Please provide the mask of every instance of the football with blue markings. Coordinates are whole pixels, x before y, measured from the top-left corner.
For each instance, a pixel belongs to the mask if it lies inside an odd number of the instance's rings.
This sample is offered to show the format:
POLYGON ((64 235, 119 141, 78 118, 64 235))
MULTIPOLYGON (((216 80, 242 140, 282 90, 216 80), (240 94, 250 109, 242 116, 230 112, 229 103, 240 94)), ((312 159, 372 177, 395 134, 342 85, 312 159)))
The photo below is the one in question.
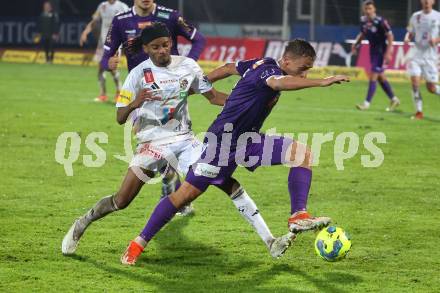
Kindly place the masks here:
POLYGON ((315 250, 318 255, 323 259, 327 261, 333 262, 338 261, 344 258, 350 250, 352 245, 350 237, 342 228, 333 226, 329 226, 320 231, 317 236, 315 242, 315 250))

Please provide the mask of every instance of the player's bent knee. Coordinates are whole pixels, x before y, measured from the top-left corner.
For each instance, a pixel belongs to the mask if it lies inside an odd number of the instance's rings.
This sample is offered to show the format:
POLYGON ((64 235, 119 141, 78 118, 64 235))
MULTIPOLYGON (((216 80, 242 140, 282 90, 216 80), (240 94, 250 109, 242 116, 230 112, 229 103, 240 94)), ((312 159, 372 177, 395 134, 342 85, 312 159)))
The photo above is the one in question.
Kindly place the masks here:
POLYGON ((176 192, 172 193, 169 197, 170 200, 176 208, 180 208, 196 199, 198 196, 202 194, 202 191, 185 181, 182 184, 176 192))
POLYGON ((435 94, 436 92, 436 87, 435 85, 431 83, 427 83, 426 86, 427 86, 427 90, 431 93, 435 94))

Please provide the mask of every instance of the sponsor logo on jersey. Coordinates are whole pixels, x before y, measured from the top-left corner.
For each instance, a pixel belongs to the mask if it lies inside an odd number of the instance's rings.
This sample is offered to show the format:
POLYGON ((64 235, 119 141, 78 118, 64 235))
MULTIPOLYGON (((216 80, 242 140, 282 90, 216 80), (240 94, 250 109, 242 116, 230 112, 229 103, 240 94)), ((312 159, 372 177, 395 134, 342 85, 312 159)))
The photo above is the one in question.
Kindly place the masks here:
POLYGON ((159 83, 162 84, 167 84, 179 82, 178 81, 177 79, 170 79, 168 80, 160 80, 159 83))
POLYGON ((150 21, 146 22, 140 22, 138 23, 138 27, 139 29, 143 29, 148 26, 151 26, 152 24, 152 22, 150 21))
POLYGON ((210 178, 216 178, 220 171, 220 167, 207 164, 208 163, 198 163, 195 169, 194 174, 198 176, 202 176, 210 178))
POLYGON ((154 76, 152 72, 151 68, 144 68, 143 70, 145 82, 148 83, 154 83, 155 81, 154 76))
POLYGON ((127 34, 131 34, 132 35, 136 34, 136 30, 125 30, 126 35, 127 34))
POLYGON ((143 144, 139 151, 139 154, 148 156, 152 157, 156 159, 161 159, 162 157, 162 150, 154 147, 149 144, 143 144))
POLYGON ((157 17, 167 19, 171 18, 170 17, 170 13, 160 12, 158 12, 157 15, 157 17))

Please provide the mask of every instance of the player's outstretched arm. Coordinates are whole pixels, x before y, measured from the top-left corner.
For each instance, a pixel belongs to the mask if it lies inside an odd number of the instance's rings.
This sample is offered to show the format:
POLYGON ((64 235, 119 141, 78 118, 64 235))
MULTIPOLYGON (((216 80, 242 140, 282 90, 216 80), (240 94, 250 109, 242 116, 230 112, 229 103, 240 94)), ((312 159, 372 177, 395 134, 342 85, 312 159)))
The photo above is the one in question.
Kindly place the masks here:
POLYGON ((339 84, 343 82, 349 82, 349 77, 342 75, 333 76, 322 79, 309 79, 301 77, 287 75, 285 76, 273 76, 267 79, 267 85, 273 89, 273 90, 280 91, 299 90, 307 88, 318 87, 323 87, 330 86, 334 84, 339 84))
POLYGON ((81 47, 86 43, 87 39, 87 38, 89 34, 92 30, 92 26, 94 25, 95 21, 93 18, 87 25, 81 34, 79 43, 81 47))
POLYGON ((213 83, 219 80, 221 80, 228 77, 232 75, 239 75, 239 72, 237 71, 235 63, 227 63, 215 69, 206 76, 209 81, 209 82, 213 83))
POLYGON ((215 88, 212 88, 211 90, 202 94, 205 98, 207 98, 210 103, 214 105, 217 105, 222 106, 225 104, 226 100, 228 97, 229 96, 225 93, 217 91, 215 88))

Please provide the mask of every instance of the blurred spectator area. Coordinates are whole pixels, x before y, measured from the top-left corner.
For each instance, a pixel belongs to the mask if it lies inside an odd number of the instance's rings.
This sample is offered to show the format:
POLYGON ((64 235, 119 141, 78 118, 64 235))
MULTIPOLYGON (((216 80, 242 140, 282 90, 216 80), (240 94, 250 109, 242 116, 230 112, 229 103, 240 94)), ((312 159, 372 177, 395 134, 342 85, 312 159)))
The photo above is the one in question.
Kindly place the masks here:
MULTIPOLYGON (((285 0, 155 0, 160 5, 181 10, 187 19, 198 26, 205 35, 233 37, 262 37, 270 39, 281 39, 282 34, 283 5, 285 0)), ((355 37, 359 29, 358 25, 361 12, 362 0, 289 0, 288 27, 290 37, 300 37, 316 41, 342 41, 346 39, 355 37)), ((20 1, 3 1, 3 8, 0 12, 0 45, 4 47, 21 45, 30 47, 36 19, 41 12, 43 0, 22 0, 20 1)), ((60 46, 75 47, 80 33, 101 1, 95 0, 51 0, 61 19, 60 46)), ((420 9, 419 0, 377 0, 378 13, 388 19, 393 28, 397 41, 402 39, 408 19, 412 12, 420 9)), ((122 0, 130 6, 134 4, 132 0, 122 0)), ((440 1, 437 1, 436 7, 440 7, 440 1)), ((94 46, 92 39, 88 46, 94 46)))

